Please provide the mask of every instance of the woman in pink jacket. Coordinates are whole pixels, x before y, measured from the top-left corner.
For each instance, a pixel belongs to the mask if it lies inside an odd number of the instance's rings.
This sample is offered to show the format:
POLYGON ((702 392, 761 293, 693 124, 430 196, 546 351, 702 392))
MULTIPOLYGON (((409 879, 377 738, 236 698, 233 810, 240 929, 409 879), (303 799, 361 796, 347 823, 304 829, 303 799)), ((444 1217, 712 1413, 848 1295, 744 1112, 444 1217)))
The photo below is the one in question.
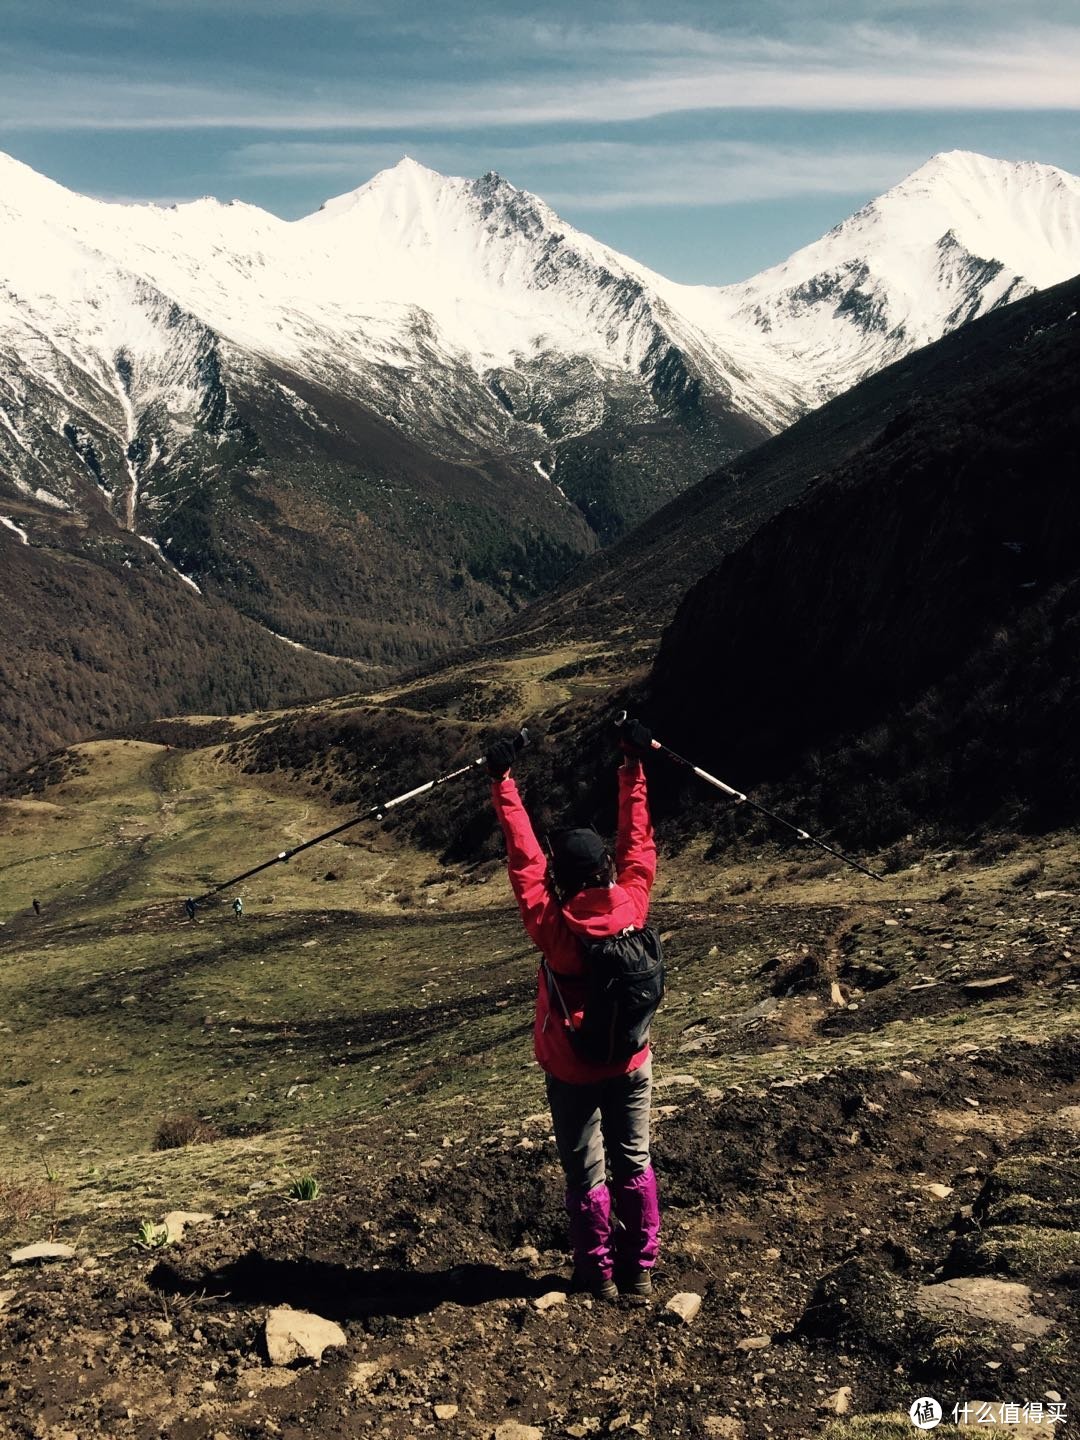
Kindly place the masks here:
POLYGON ((583 1059, 571 1042, 571 1031, 581 1025, 587 989, 583 943, 645 926, 657 858, 640 755, 652 740, 645 727, 631 721, 623 738, 624 759, 618 773, 619 799, 618 833, 614 859, 595 830, 567 830, 551 836, 551 865, 537 838, 510 771, 515 752, 509 742, 497 742, 487 757, 494 806, 505 837, 509 876, 527 933, 541 952, 534 1026, 534 1053, 544 1072, 559 1156, 566 1176, 566 1201, 575 1266, 575 1285, 609 1300, 621 1293, 647 1299, 659 1247, 660 1221, 656 1180, 650 1157, 649 1128, 652 1070, 648 1040, 631 1057, 608 1064, 583 1059), (605 1146, 612 1177, 611 1190, 606 1183, 605 1146))

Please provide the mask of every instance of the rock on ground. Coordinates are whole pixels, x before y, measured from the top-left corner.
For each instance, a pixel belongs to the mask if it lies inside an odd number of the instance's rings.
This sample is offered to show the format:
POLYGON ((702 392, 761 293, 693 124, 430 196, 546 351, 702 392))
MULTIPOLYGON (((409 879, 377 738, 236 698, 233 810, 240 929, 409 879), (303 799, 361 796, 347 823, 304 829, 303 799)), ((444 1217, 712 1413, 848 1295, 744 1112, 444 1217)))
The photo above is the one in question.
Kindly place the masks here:
POLYGON ((9 1252, 9 1259, 12 1265, 31 1264, 37 1262, 74 1259, 76 1252, 74 1247, 52 1242, 40 1242, 9 1252))
POLYGON ((694 1292, 680 1292, 671 1297, 663 1309, 665 1317, 677 1322, 688 1325, 692 1323, 700 1311, 702 1300, 702 1296, 694 1292))
POLYGON ((192 1212, 181 1210, 174 1210, 164 1216, 163 1223, 171 1238, 175 1241, 182 1239, 185 1229, 189 1226, 210 1222, 214 1217, 206 1212, 192 1212))
POLYGON ((1053 1322, 1033 1311, 1033 1293, 1027 1285, 985 1277, 964 1277, 922 1287, 916 1294, 915 1305, 923 1314, 934 1315, 946 1314, 998 1325, 1016 1332, 1036 1337, 1045 1336, 1053 1327, 1053 1322))
POLYGON ((298 1360, 309 1359, 318 1362, 327 1347, 343 1347, 347 1344, 346 1335, 340 1326, 311 1313, 279 1307, 268 1314, 265 1330, 266 1346, 271 1363, 275 1365, 289 1365, 298 1360))
POLYGON ((533 1305, 537 1310, 544 1311, 565 1304, 568 1298, 564 1291, 551 1291, 533 1299, 533 1305))

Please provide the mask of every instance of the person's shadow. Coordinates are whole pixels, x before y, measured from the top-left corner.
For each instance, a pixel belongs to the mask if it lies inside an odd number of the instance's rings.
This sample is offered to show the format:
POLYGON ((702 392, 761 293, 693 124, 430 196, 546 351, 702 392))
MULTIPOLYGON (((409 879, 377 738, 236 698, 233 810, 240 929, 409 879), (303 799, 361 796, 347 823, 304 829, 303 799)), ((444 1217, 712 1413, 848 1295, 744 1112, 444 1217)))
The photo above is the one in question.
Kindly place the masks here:
POLYGON ((232 1262, 197 1276, 186 1275, 166 1260, 158 1264, 148 1278, 148 1284, 165 1296, 186 1295, 227 1298, 236 1303, 287 1305, 339 1321, 375 1316, 413 1316, 428 1313, 445 1303, 473 1306, 500 1299, 529 1299, 568 1285, 564 1276, 538 1276, 485 1264, 463 1264, 447 1270, 425 1272, 395 1269, 355 1270, 346 1265, 305 1259, 271 1259, 253 1250, 232 1262))

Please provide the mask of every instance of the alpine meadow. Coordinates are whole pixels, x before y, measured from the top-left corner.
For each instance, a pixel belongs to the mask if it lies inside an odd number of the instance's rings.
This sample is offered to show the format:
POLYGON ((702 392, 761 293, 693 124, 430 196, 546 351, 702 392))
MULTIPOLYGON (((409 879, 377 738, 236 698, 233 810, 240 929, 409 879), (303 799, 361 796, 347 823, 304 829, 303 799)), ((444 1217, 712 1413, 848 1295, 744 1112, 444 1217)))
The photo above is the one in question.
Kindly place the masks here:
MULTIPOLYGON (((790 257, 736 283, 673 280, 565 221, 554 206, 495 171, 460 179, 407 157, 293 220, 248 201, 96 199, 0 153, 0 1436, 14 1440, 697 1437, 725 1440, 900 1440, 919 1431, 1067 1435, 1080 1392, 1080 178, 1051 163, 940 149, 790 257)), ((207 170, 251 76, 241 67, 201 131, 154 112, 145 165, 194 146, 207 170)), ((334 125, 258 119, 246 155, 287 173, 334 125)), ((560 90, 521 85, 513 123, 545 135, 560 90)), ((270 33, 297 18, 286 3, 259 7, 270 33)), ((535 17, 529 45, 550 44, 556 21, 535 17)), ((516 33, 510 12, 491 23, 492 47, 516 33)), ((105 108, 87 133, 128 132, 105 108)))

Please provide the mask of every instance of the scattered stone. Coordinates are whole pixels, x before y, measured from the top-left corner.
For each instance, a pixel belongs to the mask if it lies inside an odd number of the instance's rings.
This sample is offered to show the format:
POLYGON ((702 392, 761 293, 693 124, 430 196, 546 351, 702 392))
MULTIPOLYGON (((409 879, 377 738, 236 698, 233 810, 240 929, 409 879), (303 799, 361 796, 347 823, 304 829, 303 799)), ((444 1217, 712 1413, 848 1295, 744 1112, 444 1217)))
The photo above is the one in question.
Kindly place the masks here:
POLYGON ((954 1193, 952 1187, 939 1183, 931 1183, 922 1187, 938 1200, 944 1200, 954 1193))
POLYGON ((248 1398, 253 1398, 263 1390, 283 1388, 294 1383, 297 1378, 297 1372, 285 1369, 248 1368, 237 1371, 237 1384, 247 1394, 248 1398))
POLYGON ((1024 1284, 985 1277, 963 1277, 920 1288, 915 1297, 916 1308, 924 1314, 935 1315, 947 1314, 996 1325, 1034 1337, 1044 1336, 1054 1328, 1051 1320, 1033 1313, 1033 1291, 1024 1284))
POLYGON ((692 1324, 700 1310, 702 1302, 702 1296, 694 1292, 680 1292, 671 1297, 664 1307, 663 1316, 673 1321, 687 1325, 692 1324))
POLYGON ((544 1440, 543 1430, 535 1426, 522 1424, 513 1420, 500 1423, 494 1429, 494 1440, 544 1440))
POLYGON ((39 1242, 9 1252, 9 1259, 12 1265, 32 1264, 38 1262, 56 1261, 73 1259, 76 1253, 74 1247, 52 1242, 39 1242))
POLYGON ((0 1290, 0 1310, 3 1310, 18 1293, 16 1290, 0 1290))
POLYGON ((536 1246, 526 1245, 517 1248, 512 1253, 511 1258, 517 1261, 530 1265, 538 1265, 540 1262, 540 1253, 536 1246))
POLYGON ((352 1389, 366 1389, 372 1381, 385 1367, 385 1362, 380 1360, 372 1361, 359 1361, 353 1364, 349 1372, 348 1381, 348 1387, 352 1389))
POLYGON ((963 988, 964 993, 977 995, 989 993, 1005 988, 1014 983, 1016 977, 1012 974, 990 978, 970 980, 964 983, 963 988))
POLYGON ((277 1307, 267 1317, 265 1332, 267 1351, 272 1364, 282 1366, 290 1365, 299 1360, 309 1359, 319 1363, 325 1348, 344 1347, 347 1343, 346 1335, 340 1326, 308 1312, 297 1311, 287 1307, 277 1307))
POLYGON ((167 1213, 164 1217, 163 1224, 173 1241, 177 1241, 181 1239, 187 1227, 210 1222, 214 1217, 208 1213, 178 1210, 167 1213))
POLYGON ((1062 1396, 1057 1390, 1049 1389, 1043 1392, 1043 1398, 1051 1403, 1062 1404, 1062 1396))
POLYGON ((458 1405, 453 1403, 440 1403, 434 1405, 434 1413, 437 1420, 444 1422, 451 1420, 457 1416, 459 1409, 458 1405))
POLYGON ((705 1434, 711 1440, 744 1440, 745 1434, 745 1427, 743 1422, 734 1417, 709 1415, 705 1417, 703 1422, 705 1434))
POLYGON ((771 1345, 771 1336, 762 1335, 744 1338, 737 1343, 735 1348, 739 1351, 744 1352, 751 1352, 766 1348, 771 1345))
POLYGON ((847 1414, 850 1410, 853 1394, 852 1386, 842 1386, 827 1397, 822 1403, 821 1408, 839 1416, 847 1414))
POLYGON ((701 1082, 691 1075, 687 1074, 676 1074, 662 1077, 654 1082, 654 1089, 666 1088, 677 1085, 695 1088, 701 1088, 701 1082))
POLYGON ((903 1081, 906 1085, 913 1086, 921 1086, 921 1082, 918 1076, 909 1070, 905 1069, 898 1072, 898 1078, 903 1081))
POLYGON ((546 1311, 554 1307, 566 1304, 567 1296, 564 1291, 554 1290, 534 1298, 533 1303, 534 1308, 539 1311, 546 1311))

